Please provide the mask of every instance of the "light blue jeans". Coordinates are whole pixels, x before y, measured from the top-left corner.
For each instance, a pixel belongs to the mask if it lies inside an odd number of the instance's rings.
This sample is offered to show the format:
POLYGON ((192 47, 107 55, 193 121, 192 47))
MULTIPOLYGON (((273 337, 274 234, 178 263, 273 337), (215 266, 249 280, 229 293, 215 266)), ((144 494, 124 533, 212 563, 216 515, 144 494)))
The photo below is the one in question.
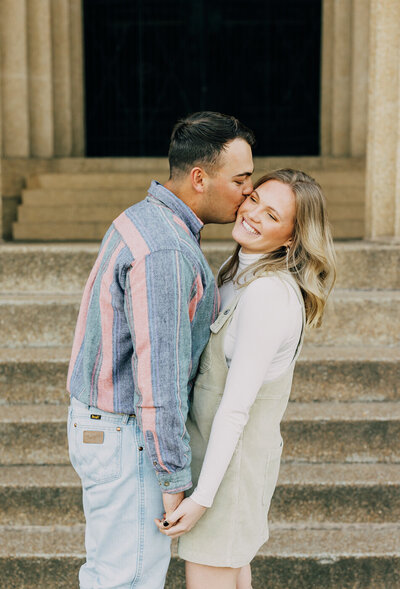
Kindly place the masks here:
POLYGON ((143 438, 135 417, 105 412, 85 405, 72 397, 68 419, 68 437, 71 463, 81 479, 83 491, 83 504, 86 521, 85 543, 86 547, 86 563, 80 568, 79 579, 81 589, 163 589, 170 558, 170 539, 159 532, 153 518, 161 518, 163 514, 162 494, 152 466, 144 448, 143 438))

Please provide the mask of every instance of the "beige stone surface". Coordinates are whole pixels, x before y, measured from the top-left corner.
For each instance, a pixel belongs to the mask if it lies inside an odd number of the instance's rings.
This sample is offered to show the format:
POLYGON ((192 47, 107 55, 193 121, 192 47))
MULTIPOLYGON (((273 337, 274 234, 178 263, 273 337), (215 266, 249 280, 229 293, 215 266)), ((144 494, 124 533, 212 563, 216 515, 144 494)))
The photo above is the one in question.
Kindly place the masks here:
POLYGON ((69 0, 70 14, 70 29, 71 83, 72 95, 71 99, 72 119, 72 156, 83 156, 85 152, 85 127, 84 104, 84 88, 83 65, 83 23, 82 0, 69 0))
MULTIPOLYGON (((2 242, 3 234, 3 201, 2 197, 3 183, 3 178, 2 174, 3 168, 3 152, 2 131, 3 127, 2 114, 2 87, 1 64, 1 60, 0 61, 0 243, 2 242)), ((0 54, 0 60, 1 56, 0 54)))
POLYGON ((54 147, 56 156, 72 156, 72 111, 71 64, 70 29, 70 23, 69 0, 52 0, 52 27, 53 49, 53 90, 54 112, 54 147))
POLYGON ((26 5, 25 0, 3 0, 0 4, 0 19, 2 96, 3 140, 3 151, 4 157, 28 157, 30 152, 28 101, 28 71, 27 56, 26 5))
POLYGON ((332 129, 332 103, 333 59, 333 6, 334 0, 323 0, 322 9, 322 39, 321 46, 322 50, 321 61, 321 104, 320 121, 321 151, 322 155, 331 155, 332 129))
POLYGON ((27 0, 29 84, 29 103, 31 150, 32 156, 47 157, 52 157, 54 152, 53 131, 52 67, 51 26, 51 11, 50 0, 27 0))
MULTIPOLYGON (((145 172, 151 174, 155 178, 168 177, 168 161, 166 157, 130 158, 110 158, 59 157, 50 159, 38 158, 7 158, 4 162, 4 180, 3 195, 14 196, 21 193, 21 189, 25 187, 25 182, 30 176, 45 173, 87 174, 96 173, 128 173, 145 172)), ((297 168, 313 174, 319 172, 328 172, 334 175, 345 171, 365 173, 365 158, 361 157, 353 158, 334 158, 330 156, 300 157, 254 157, 255 168, 254 179, 269 170, 284 167, 297 168)))
POLYGON ((333 19, 333 31, 334 47, 333 52, 332 125, 332 155, 337 156, 349 155, 350 149, 350 138, 351 76, 351 12, 352 4, 347 0, 335 0, 334 4, 333 19))
POLYGON ((396 169, 399 159, 400 140, 399 123, 399 99, 400 39, 399 35, 400 19, 400 3, 396 0, 371 0, 370 32, 370 71, 368 119, 366 213, 366 236, 372 238, 395 237, 400 224, 398 218, 400 213, 398 189, 399 185, 398 173, 396 169))
POLYGON ((369 34, 369 2, 365 0, 352 0, 352 56, 351 65, 352 69, 351 78, 351 109, 350 152, 352 156, 360 156, 365 155, 366 151, 367 123, 368 89, 368 56, 369 34))

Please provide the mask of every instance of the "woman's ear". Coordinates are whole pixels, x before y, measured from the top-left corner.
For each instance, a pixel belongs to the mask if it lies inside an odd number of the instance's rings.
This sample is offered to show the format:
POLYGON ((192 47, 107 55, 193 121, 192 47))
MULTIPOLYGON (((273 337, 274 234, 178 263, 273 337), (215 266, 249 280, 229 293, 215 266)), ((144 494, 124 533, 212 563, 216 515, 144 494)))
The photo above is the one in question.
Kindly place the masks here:
POLYGON ((190 177, 193 189, 197 192, 199 193, 203 193, 205 189, 206 178, 206 174, 204 170, 202 168, 198 167, 193 167, 190 173, 190 177))
POLYGON ((293 242, 293 237, 290 237, 284 244, 284 246, 290 248, 292 246, 293 242))

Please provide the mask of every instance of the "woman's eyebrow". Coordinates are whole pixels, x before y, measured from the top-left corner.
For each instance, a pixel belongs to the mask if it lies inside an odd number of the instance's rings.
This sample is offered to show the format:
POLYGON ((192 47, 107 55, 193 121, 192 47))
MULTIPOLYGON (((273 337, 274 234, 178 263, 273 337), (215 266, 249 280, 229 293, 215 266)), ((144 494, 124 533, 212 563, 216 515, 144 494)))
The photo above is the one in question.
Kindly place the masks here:
MULTIPOLYGON (((281 220, 281 217, 279 213, 274 208, 269 205, 265 205, 265 208, 271 211, 281 220)), ((257 196, 259 200, 261 200, 259 195, 256 189, 253 189, 253 194, 254 192, 257 196)))

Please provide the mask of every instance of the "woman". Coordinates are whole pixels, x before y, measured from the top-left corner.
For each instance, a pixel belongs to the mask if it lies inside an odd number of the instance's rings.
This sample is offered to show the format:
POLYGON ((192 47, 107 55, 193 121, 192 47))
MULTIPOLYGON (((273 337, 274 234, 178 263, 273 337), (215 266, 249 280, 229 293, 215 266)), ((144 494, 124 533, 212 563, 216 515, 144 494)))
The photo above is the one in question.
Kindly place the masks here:
POLYGON ((240 207, 232 234, 238 245, 233 255, 222 268, 219 275, 222 313, 211 327, 212 335, 202 356, 187 426, 191 438, 193 478, 196 488, 164 522, 157 521, 160 531, 173 538, 184 534, 179 543, 179 555, 186 560, 187 589, 251 589, 250 561, 268 538, 267 514, 278 476, 283 442, 280 433, 280 423, 288 402, 294 366, 302 344, 305 326, 316 327, 320 325, 326 301, 335 279, 335 258, 323 194, 320 187, 312 178, 300 171, 282 169, 270 173, 257 180, 253 192, 240 207))

